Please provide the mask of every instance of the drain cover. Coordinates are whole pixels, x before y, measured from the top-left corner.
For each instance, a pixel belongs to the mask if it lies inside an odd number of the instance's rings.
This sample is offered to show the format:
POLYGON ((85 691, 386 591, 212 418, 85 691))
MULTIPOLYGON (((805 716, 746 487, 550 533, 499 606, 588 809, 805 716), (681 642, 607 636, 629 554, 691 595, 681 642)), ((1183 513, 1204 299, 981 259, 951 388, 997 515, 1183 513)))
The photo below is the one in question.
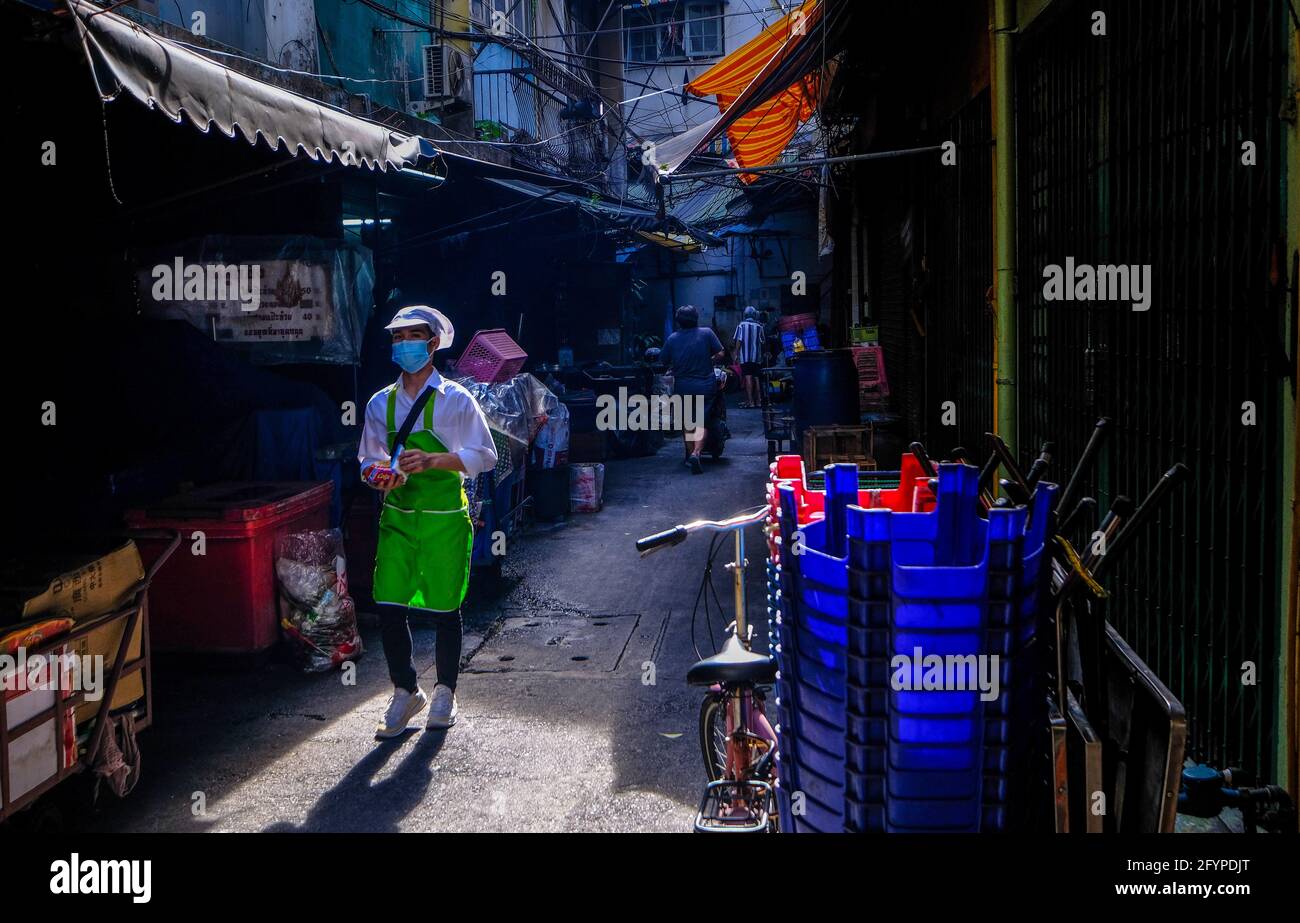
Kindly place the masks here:
POLYGON ((464 672, 477 673, 512 672, 574 672, 589 673, 612 672, 617 668, 640 619, 636 614, 581 616, 558 613, 534 613, 505 618, 499 630, 473 657, 464 672))

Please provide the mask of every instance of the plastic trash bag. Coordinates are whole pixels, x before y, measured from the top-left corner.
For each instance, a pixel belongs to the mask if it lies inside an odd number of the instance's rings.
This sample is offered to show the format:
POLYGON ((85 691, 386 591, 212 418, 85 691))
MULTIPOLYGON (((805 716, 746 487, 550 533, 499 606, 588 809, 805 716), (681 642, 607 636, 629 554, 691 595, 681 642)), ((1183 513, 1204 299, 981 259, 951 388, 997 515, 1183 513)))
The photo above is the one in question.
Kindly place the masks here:
POLYGON ((555 395, 539 380, 529 373, 521 373, 501 383, 484 383, 468 377, 457 379, 476 399, 493 428, 509 435, 516 443, 526 446, 532 443, 539 431, 560 404, 555 395))
POLYGON ((537 467, 552 468, 567 463, 569 444, 570 429, 568 408, 564 403, 558 403, 538 432, 533 447, 533 461, 537 467))
POLYGON ((341 529, 284 534, 275 542, 275 566, 279 589, 279 604, 281 629, 300 667, 306 672, 325 672, 361 655, 363 648, 357 625, 355 605, 347 590, 346 562, 341 529))
POLYGON ((605 467, 602 463, 584 464, 570 465, 570 506, 573 513, 598 513, 603 507, 603 488, 605 467))

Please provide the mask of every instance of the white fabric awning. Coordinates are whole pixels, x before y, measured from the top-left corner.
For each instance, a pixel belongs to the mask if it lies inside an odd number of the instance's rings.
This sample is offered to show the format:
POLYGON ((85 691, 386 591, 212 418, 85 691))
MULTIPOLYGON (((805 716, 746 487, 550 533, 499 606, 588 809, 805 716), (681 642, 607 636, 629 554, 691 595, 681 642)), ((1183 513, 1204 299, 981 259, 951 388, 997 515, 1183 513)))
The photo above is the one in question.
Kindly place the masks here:
POLYGON ((101 97, 106 100, 116 99, 124 89, 149 107, 159 109, 178 124, 184 115, 205 134, 214 125, 225 135, 234 139, 236 127, 248 142, 255 145, 259 135, 276 150, 283 144, 292 154, 384 171, 390 166, 400 169, 436 152, 431 140, 394 131, 388 127, 242 74, 178 43, 151 32, 131 20, 81 0, 68 0, 101 97))
POLYGON ((660 174, 673 174, 691 156, 722 130, 723 115, 719 114, 674 136, 658 142, 654 152, 655 164, 660 174))

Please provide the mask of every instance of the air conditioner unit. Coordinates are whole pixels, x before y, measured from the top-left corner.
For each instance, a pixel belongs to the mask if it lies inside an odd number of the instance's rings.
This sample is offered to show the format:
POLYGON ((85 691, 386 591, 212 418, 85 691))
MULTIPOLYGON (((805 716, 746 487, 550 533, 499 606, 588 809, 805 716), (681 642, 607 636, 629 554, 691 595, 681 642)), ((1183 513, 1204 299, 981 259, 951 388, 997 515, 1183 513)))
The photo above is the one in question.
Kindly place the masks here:
POLYGON ((472 103, 472 64, 466 52, 450 44, 439 43, 423 46, 423 84, 426 106, 452 111, 469 107, 472 103))

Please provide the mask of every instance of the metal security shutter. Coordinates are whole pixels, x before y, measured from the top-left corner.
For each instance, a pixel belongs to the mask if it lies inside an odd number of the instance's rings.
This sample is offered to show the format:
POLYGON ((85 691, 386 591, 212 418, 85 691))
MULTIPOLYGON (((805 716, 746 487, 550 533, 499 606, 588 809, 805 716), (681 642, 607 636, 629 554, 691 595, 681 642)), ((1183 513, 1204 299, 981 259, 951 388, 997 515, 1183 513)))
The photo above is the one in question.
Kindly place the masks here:
POLYGON ((1270 0, 1129 0, 1053 7, 1023 35, 1017 66, 1021 454, 1029 455, 1043 439, 1057 440, 1063 458, 1077 457, 1097 415, 1113 416, 1117 430, 1090 489, 1104 508, 1121 492, 1139 498, 1175 460, 1188 464, 1192 479, 1115 572, 1111 617, 1120 631, 1187 706, 1190 718, 1189 756, 1269 774, 1274 735, 1280 567, 1279 391, 1283 370, 1281 293, 1270 284, 1270 265, 1280 226, 1279 88, 1285 72, 1283 3, 1270 0), (1149 312, 1133 312, 1128 304, 1043 301, 1043 268, 1071 257, 1086 264, 1151 264, 1153 293, 1149 312), (1258 166, 1241 165, 1242 141, 1257 144, 1258 166), (1095 8, 1107 13, 1106 37, 1090 34, 1095 8), (1257 664, 1259 684, 1242 685, 1245 661, 1257 664), (1255 402, 1257 425, 1242 425, 1243 401, 1255 402))
POLYGON ((957 163, 947 167, 929 160, 920 192, 926 197, 923 291, 928 348, 927 369, 928 384, 924 413, 926 446, 937 458, 959 444, 978 458, 987 450, 985 433, 993 431, 993 355, 994 317, 987 299, 992 280, 992 197, 990 101, 986 90, 962 108, 951 120, 943 137, 955 141, 959 147, 957 163), (956 403, 956 428, 941 425, 942 406, 947 400, 956 403))
POLYGON ((919 432, 923 381, 916 358, 915 342, 919 337, 912 319, 908 297, 910 267, 902 237, 905 219, 903 209, 891 209, 881 218, 876 279, 880 285, 876 291, 884 308, 881 319, 881 339, 891 390, 891 407, 902 419, 902 433, 919 432))
POLYGON ((891 390, 890 409, 902 418, 901 433, 917 432, 916 418, 921 383, 912 373, 912 341, 917 335, 908 314, 906 299, 909 268, 900 237, 906 210, 908 183, 907 165, 885 162, 870 173, 867 216, 870 249, 869 266, 870 299, 873 319, 880 327, 880 340, 891 390))

